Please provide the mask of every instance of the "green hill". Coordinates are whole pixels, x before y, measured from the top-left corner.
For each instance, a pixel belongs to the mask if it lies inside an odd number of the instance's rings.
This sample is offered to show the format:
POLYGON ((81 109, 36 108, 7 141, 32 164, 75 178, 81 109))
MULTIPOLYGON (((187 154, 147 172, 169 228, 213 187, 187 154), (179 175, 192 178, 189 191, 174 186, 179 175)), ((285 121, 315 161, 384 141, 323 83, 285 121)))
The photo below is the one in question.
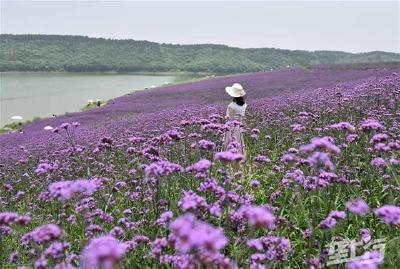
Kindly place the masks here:
POLYGON ((69 71, 74 72, 97 71, 137 72, 174 72, 178 71, 193 72, 228 73, 237 73, 267 70, 292 66, 301 66, 317 64, 358 63, 383 62, 391 62, 400 61, 400 54, 376 51, 356 54, 337 51, 315 51, 289 50, 270 48, 243 49, 221 45, 204 44, 198 45, 182 45, 162 44, 146 41, 105 39, 101 38, 92 38, 81 36, 44 35, 16 35, 2 34, 0 38, 0 71, 69 71))

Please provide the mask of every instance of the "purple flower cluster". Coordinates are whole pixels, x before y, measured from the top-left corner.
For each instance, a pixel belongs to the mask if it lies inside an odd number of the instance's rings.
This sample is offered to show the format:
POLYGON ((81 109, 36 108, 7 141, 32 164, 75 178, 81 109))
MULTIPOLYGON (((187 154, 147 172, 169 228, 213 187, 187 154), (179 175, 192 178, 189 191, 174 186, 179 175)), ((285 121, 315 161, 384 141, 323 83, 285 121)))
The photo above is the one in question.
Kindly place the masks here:
POLYGON ((260 206, 243 205, 240 208, 236 213, 242 216, 246 219, 250 226, 254 226, 258 228, 263 228, 274 229, 275 227, 275 223, 276 219, 273 213, 270 212, 267 208, 260 206))
POLYGON ((175 246, 178 251, 182 253, 188 253, 192 251, 205 252, 211 252, 213 253, 218 252, 229 242, 223 233, 222 228, 215 228, 204 222, 197 220, 195 216, 191 214, 186 214, 176 219, 171 223, 170 228, 171 232, 171 236, 175 242, 175 246))
POLYGON ((328 215, 324 220, 320 222, 319 227, 319 228, 324 229, 330 229, 335 227, 338 219, 345 219, 346 217, 346 213, 343 211, 338 211, 334 210, 336 211, 331 211, 328 215))
POLYGON ((310 153, 314 151, 315 150, 325 151, 334 155, 339 155, 341 151, 340 150, 337 146, 333 144, 334 139, 331 137, 316 137, 311 140, 311 144, 303 146, 300 147, 300 151, 304 153, 310 153))
POLYGON ((270 163, 271 161, 270 159, 263 155, 259 155, 255 157, 254 160, 255 162, 260 163, 270 163))
POLYGON ((41 161, 38 166, 35 170, 35 172, 38 176, 39 175, 50 173, 57 169, 58 167, 58 165, 56 164, 52 164, 45 161, 41 161))
POLYGON ((367 269, 378 269, 381 264, 383 264, 384 259, 379 252, 380 251, 366 251, 361 257, 354 261, 351 261, 346 264, 346 269, 362 269, 360 268, 367 269))
POLYGON ((81 268, 86 269, 97 268, 102 267, 100 268, 110 269, 115 268, 116 264, 122 259, 126 251, 127 246, 111 236, 105 235, 92 239, 88 244, 83 251, 81 259, 81 268))
POLYGON ((48 188, 51 196, 62 201, 66 201, 71 199, 77 194, 90 195, 97 191, 101 184, 98 180, 94 179, 94 180, 79 179, 74 181, 61 181, 50 184, 48 188))
POLYGON ((351 123, 347 122, 341 122, 339 123, 333 124, 329 126, 330 129, 339 130, 346 130, 350 132, 354 132, 356 129, 351 123))
POLYGON ((0 212, 0 225, 10 226, 14 224, 23 225, 29 224, 31 221, 31 217, 28 215, 21 215, 17 213, 13 212, 0 212))
POLYGON ((166 226, 167 228, 167 224, 173 217, 173 212, 171 211, 165 211, 165 213, 164 211, 156 221, 155 223, 158 225, 159 225, 165 228, 166 226))
POLYGON ((166 176, 172 173, 178 173, 183 171, 184 170, 180 165, 163 160, 162 160, 151 164, 145 167, 145 174, 148 176, 166 176))
POLYGON ((286 238, 272 235, 262 237, 255 239, 251 239, 247 241, 248 247, 257 251, 257 253, 251 255, 251 259, 253 263, 257 264, 265 260, 280 262, 287 260, 289 256, 293 251, 290 241, 286 238))
POLYGON ((387 165, 386 161, 382 158, 380 157, 376 157, 371 161, 371 165, 376 167, 379 168, 385 168, 387 165))
POLYGON ((357 200, 352 200, 347 202, 346 205, 349 211, 357 215, 362 216, 366 215, 370 210, 370 209, 366 202, 362 199, 355 199, 357 200))
POLYGON ((361 129, 364 131, 379 130, 383 130, 384 128, 384 127, 378 120, 371 118, 370 118, 361 122, 361 129))
POLYGON ((204 140, 204 139, 198 142, 200 148, 204 150, 210 150, 214 149, 216 145, 215 144, 214 142, 208 140, 204 140))
POLYGON ((231 151, 225 151, 221 152, 218 152, 214 155, 214 159, 217 160, 219 160, 225 162, 229 162, 240 161, 244 160, 244 156, 242 154, 233 152, 231 151))
POLYGON ((178 205, 184 212, 188 211, 192 211, 194 212, 199 211, 203 211, 207 209, 208 205, 205 199, 192 191, 185 191, 182 198, 181 199, 178 203, 178 205))
POLYGON ((31 241, 32 241, 37 244, 40 245, 50 242, 62 239, 64 236, 64 231, 58 226, 54 224, 48 224, 36 228, 32 231, 24 235, 22 239, 21 240, 23 244, 27 244, 31 241))
POLYGON ((384 223, 392 225, 400 225, 400 208, 399 206, 391 205, 385 205, 381 207, 373 210, 374 214, 384 222, 384 223))
POLYGON ((211 166, 212 164, 209 160, 203 159, 186 168, 186 171, 189 172, 196 171, 194 172, 202 173, 206 172, 211 166))

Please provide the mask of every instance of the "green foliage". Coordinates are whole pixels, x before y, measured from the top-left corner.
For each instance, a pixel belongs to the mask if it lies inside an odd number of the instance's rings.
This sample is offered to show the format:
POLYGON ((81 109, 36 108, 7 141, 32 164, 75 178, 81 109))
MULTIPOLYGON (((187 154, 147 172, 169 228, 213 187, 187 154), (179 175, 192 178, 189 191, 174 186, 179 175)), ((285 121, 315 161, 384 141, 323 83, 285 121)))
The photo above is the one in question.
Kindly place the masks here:
POLYGON ((175 72, 179 71, 194 72, 225 73, 238 73, 268 70, 272 69, 319 64, 363 63, 376 62, 387 62, 400 61, 400 54, 383 52, 372 52, 355 54, 335 51, 313 51, 288 50, 269 48, 243 49, 219 45, 206 44, 200 45, 182 45, 162 44, 146 41, 120 40, 97 38, 92 38, 81 36, 42 35, 11 35, 5 34, 0 36, 0 71, 58 71, 81 72, 90 71, 145 72, 175 72))
POLYGON ((4 133, 13 132, 19 129, 25 125, 39 120, 42 119, 39 117, 35 117, 31 120, 29 120, 22 122, 14 122, 7 124, 0 128, 0 134, 4 133))
POLYGON ((102 106, 106 104, 108 102, 102 101, 100 101, 100 105, 97 104, 97 102, 93 102, 87 103, 82 109, 81 107, 81 111, 86 111, 91 110, 100 106, 102 106))

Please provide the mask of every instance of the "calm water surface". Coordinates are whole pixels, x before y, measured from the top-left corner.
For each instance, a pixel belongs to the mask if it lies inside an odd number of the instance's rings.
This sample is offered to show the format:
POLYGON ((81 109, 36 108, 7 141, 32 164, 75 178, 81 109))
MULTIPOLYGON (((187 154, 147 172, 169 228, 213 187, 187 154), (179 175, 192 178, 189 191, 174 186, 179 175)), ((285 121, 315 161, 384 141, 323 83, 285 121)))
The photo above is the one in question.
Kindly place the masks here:
POLYGON ((12 119, 13 116, 23 116, 23 121, 32 119, 35 117, 49 117, 53 114, 59 115, 68 112, 76 112, 86 105, 89 99, 97 99, 106 100, 120 96, 136 90, 142 90, 146 87, 156 86, 160 86, 166 83, 174 82, 177 78, 173 76, 160 76, 148 75, 126 74, 82 73, 76 74, 72 73, 0 73, 0 126, 17 121, 12 119))

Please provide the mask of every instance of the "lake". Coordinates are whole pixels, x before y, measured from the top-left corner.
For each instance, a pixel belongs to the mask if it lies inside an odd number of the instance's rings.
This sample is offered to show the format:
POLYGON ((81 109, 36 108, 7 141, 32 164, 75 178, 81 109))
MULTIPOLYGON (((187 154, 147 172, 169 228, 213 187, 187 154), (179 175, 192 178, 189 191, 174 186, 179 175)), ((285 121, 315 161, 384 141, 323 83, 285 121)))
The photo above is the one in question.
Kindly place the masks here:
POLYGON ((104 101, 138 90, 142 90, 146 87, 159 86, 176 81, 180 77, 156 75, 118 74, 110 73, 0 73, 0 126, 17 121, 12 119, 13 116, 21 116, 24 120, 31 120, 35 117, 51 117, 53 114, 58 115, 68 112, 76 112, 81 110, 87 103, 89 99, 95 100, 100 99, 104 101))

